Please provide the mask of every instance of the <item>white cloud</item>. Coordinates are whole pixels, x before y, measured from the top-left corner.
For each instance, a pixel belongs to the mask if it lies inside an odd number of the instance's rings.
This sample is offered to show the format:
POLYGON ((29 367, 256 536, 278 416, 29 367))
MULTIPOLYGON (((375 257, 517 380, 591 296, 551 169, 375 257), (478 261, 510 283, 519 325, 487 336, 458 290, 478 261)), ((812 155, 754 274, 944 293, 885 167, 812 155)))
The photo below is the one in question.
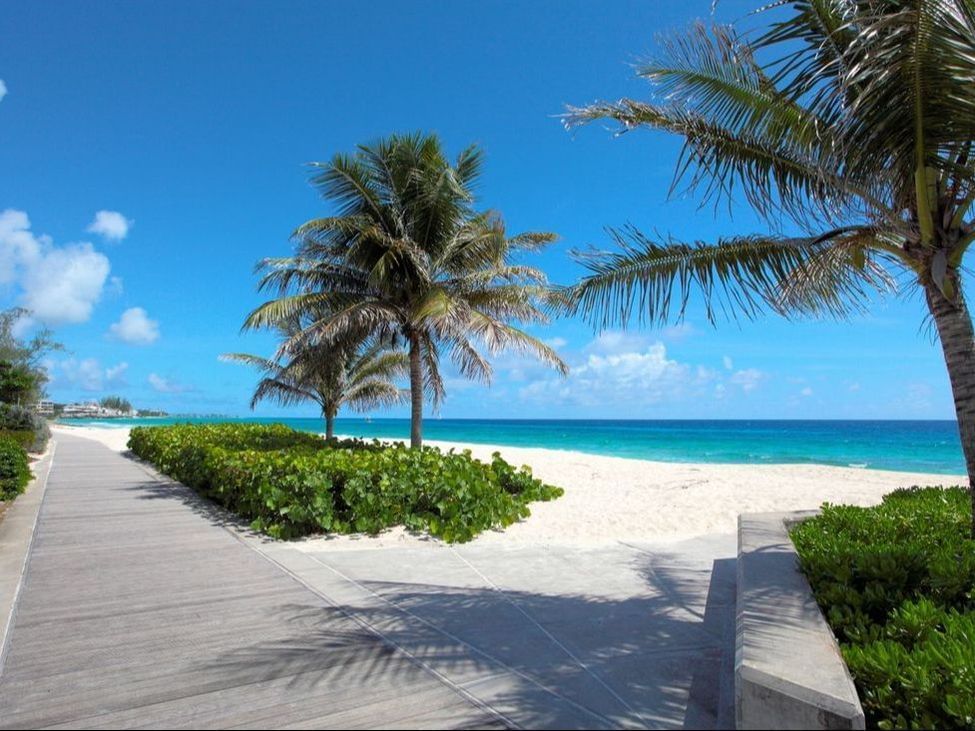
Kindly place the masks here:
POLYGON ((749 392, 755 390, 766 377, 766 374, 759 370, 754 368, 750 368, 737 371, 730 377, 729 381, 733 384, 738 386, 745 392, 749 392))
POLYGON ((700 391, 702 387, 713 380, 714 375, 709 369, 687 365, 668 358, 665 345, 658 341, 640 350, 616 352, 633 339, 620 333, 604 333, 586 348, 590 351, 583 364, 573 368, 569 376, 564 380, 553 377, 537 381, 521 389, 519 393, 522 399, 543 402, 556 401, 591 407, 605 407, 615 405, 639 406, 659 403, 700 391))
POLYGON ((121 241, 126 237, 133 222, 117 211, 100 210, 95 214, 95 218, 86 230, 91 233, 95 233, 110 241, 121 241))
POLYGON ((861 388, 861 384, 858 382, 853 382, 849 384, 848 389, 849 392, 858 392, 861 388))
POLYGON ((811 397, 814 393, 812 388, 810 387, 805 387, 800 391, 800 395, 804 397, 811 397))
POLYGON ((32 264, 40 258, 42 249, 52 246, 50 238, 45 236, 36 237, 30 230, 30 220, 25 212, 12 209, 8 209, 0 213, 0 283, 10 283, 16 281, 22 267, 32 264))
POLYGON ((9 209, 0 214, 0 283, 19 285, 21 291, 20 304, 32 311, 35 319, 49 325, 84 322, 89 318, 94 305, 101 297, 110 269, 109 260, 89 243, 85 242, 56 247, 50 237, 31 233, 29 218, 25 212, 9 209))
POLYGON ((125 385, 124 376, 128 368, 128 364, 123 362, 111 367, 103 369, 98 360, 94 358, 78 360, 70 358, 58 363, 51 362, 46 364, 53 386, 74 386, 86 391, 98 392, 108 387, 116 387, 125 385))
POLYGON ((0 78, 0 102, 6 96, 7 92, 7 88, 3 80, 0 78))
POLYGON ((601 333, 584 348, 585 352, 604 354, 613 354, 641 352, 653 344, 650 338, 644 335, 619 331, 606 331, 601 333))
POLYGON ((148 382, 155 391, 163 393, 180 393, 192 390, 192 388, 188 386, 174 382, 155 373, 151 373, 148 377, 148 382))
POLYGON ((85 322, 89 319, 94 305, 99 299, 110 268, 109 260, 86 242, 50 251, 35 265, 28 269, 22 281, 24 306, 31 311, 36 319, 49 324, 85 322))
POLYGON ((681 340, 696 335, 698 332, 691 322, 683 322, 672 326, 667 326, 660 331, 661 336, 669 340, 681 340))
POLYGON ((119 321, 111 325, 109 329, 110 336, 125 343, 137 345, 147 345, 156 341, 160 336, 158 321, 149 319, 146 310, 140 307, 134 307, 126 310, 121 316, 119 321))
POLYGON ((119 384, 124 383, 124 375, 128 368, 128 363, 122 362, 115 366, 107 368, 105 373, 107 381, 111 384, 119 384))
POLYGON ((729 355, 725 355, 722 360, 724 368, 729 371, 733 370, 733 361, 729 355))
POLYGON ((543 341, 545 344, 554 349, 557 350, 566 346, 568 342, 565 338, 559 337, 554 337, 543 341))

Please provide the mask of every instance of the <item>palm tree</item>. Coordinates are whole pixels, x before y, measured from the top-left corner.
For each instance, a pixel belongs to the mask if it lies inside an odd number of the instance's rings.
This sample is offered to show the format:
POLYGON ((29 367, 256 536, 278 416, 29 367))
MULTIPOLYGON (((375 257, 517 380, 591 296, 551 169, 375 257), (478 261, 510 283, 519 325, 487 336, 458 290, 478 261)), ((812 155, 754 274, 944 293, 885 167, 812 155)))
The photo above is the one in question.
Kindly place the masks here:
POLYGON ((685 141, 675 178, 700 191, 705 202, 729 201, 735 189, 770 223, 770 234, 731 237, 712 243, 687 243, 646 236, 631 228, 613 231, 619 251, 578 253, 589 272, 570 292, 573 306, 598 324, 625 323, 635 308, 641 320, 661 322, 682 315, 692 293, 702 297, 712 322, 719 314, 752 317, 767 309, 783 315, 847 315, 868 306, 870 291, 908 285, 922 291, 942 346, 951 384, 972 496, 975 505, 975 337, 962 286, 963 258, 975 236, 971 207, 975 195, 975 4, 970 0, 800 0, 786 8, 775 2, 770 12, 781 13, 766 30, 750 37, 731 26, 697 26, 665 43, 661 59, 647 64, 638 73, 651 82, 656 98, 648 103, 627 99, 568 110, 568 125, 599 119, 615 119, 623 131, 643 127, 678 134, 685 141), (776 233, 784 220, 801 233, 793 236, 776 233))
POLYGON ((512 323, 546 322, 543 306, 550 292, 543 272, 513 261, 518 254, 539 249, 556 238, 549 233, 526 233, 509 237, 499 215, 474 210, 472 189, 481 171, 483 155, 475 146, 468 147, 450 164, 436 135, 395 135, 319 164, 312 180, 324 199, 335 206, 335 215, 308 221, 293 233, 298 249, 293 257, 264 260, 261 288, 274 291, 279 297, 260 306, 248 316, 245 327, 264 327, 301 313, 313 313, 306 328, 286 345, 299 350, 310 343, 329 345, 353 333, 365 332, 404 343, 408 349, 411 398, 411 446, 422 446, 422 415, 425 393, 438 405, 445 392, 439 364, 442 352, 449 356, 465 377, 489 382, 493 368, 476 345, 481 344, 491 353, 510 348, 535 355, 565 373, 568 369, 551 348, 512 323))
POLYGON ((221 358, 253 366, 265 374, 257 386, 251 401, 252 410, 261 400, 270 399, 286 406, 311 401, 319 405, 326 424, 326 439, 334 438, 334 421, 340 409, 346 407, 362 412, 404 401, 406 393, 395 385, 394 380, 407 374, 407 353, 390 348, 389 344, 376 339, 326 348, 307 348, 299 351, 286 363, 245 353, 226 354, 221 358))

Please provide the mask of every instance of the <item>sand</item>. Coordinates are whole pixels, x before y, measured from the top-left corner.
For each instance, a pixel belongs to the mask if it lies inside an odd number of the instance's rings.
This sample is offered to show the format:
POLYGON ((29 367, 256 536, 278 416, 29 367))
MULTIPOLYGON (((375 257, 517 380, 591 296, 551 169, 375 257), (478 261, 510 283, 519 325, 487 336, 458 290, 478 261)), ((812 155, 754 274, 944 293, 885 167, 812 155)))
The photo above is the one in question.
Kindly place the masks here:
MULTIPOLYGON (((531 465, 535 476, 565 489, 565 496, 549 503, 533 503, 531 517, 502 531, 488 532, 475 539, 477 544, 595 546, 615 543, 682 540, 705 534, 735 532, 738 513, 816 509, 824 502, 870 505, 895 488, 914 485, 950 485, 966 483, 965 477, 812 465, 765 465, 672 463, 592 455, 579 452, 430 441, 430 445, 448 449, 470 449, 475 458, 488 459, 497 450, 509 463, 531 465)), ((319 551, 324 543, 339 548, 371 549, 400 545, 420 546, 432 543, 430 539, 412 536, 401 530, 393 530, 376 537, 308 538, 299 545, 319 551)), ((96 440, 119 452, 125 452, 129 429, 57 426, 53 429, 96 440)))

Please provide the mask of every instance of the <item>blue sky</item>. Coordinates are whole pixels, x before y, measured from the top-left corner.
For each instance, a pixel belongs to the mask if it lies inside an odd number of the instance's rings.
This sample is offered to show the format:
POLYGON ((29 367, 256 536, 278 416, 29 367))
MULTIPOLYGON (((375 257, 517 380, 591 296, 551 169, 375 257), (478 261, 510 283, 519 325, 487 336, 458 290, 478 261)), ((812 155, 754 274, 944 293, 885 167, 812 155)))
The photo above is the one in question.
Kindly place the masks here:
MULTIPOLYGON (((633 64, 654 51, 656 35, 709 15, 712 2, 458 2, 454 3, 168 2, 9 3, 4 7, 0 68, 0 305, 28 304, 69 349, 52 357, 50 394, 57 400, 88 399, 119 392, 139 406, 198 413, 245 414, 254 377, 246 368, 216 360, 223 351, 272 352, 269 336, 238 334, 242 319, 260 300, 252 267, 259 258, 289 253, 288 233, 297 225, 328 210, 307 183, 307 164, 392 132, 420 129, 438 132, 452 152, 477 141, 488 155, 479 204, 502 212, 511 230, 554 230, 561 240, 535 261, 558 283, 572 282, 581 271, 566 255, 571 247, 610 246, 604 226, 627 224, 700 241, 764 228, 741 204, 732 217, 667 193, 680 144, 659 133, 638 132, 616 139, 603 124, 567 133, 557 117, 564 105, 646 94, 646 85, 633 75, 633 64)), ((449 375, 445 417, 734 418, 954 418, 940 349, 922 329, 923 305, 914 295, 875 302, 870 315, 849 323, 764 321, 712 328, 694 306, 682 327, 598 335, 581 322, 566 319, 538 329, 575 368, 567 380, 517 357, 500 357, 491 389, 449 375)), ((727 0, 717 5, 720 20, 739 17, 753 4, 727 0)), ((314 410, 264 407, 257 414, 313 415, 314 410)))

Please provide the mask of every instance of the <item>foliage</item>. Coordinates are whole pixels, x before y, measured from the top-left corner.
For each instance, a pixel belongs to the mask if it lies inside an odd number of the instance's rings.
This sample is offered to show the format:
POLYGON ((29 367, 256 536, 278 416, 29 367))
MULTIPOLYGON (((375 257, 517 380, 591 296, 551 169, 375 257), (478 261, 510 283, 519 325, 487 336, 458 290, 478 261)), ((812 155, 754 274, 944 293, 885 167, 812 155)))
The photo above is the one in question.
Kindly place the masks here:
POLYGON ((792 238, 779 233, 734 237, 712 244, 689 244, 645 235, 631 228, 611 232, 621 246, 619 252, 580 254, 590 273, 572 291, 575 306, 604 324, 625 320, 635 304, 640 316, 656 321, 682 315, 692 289, 701 292, 710 316, 751 316, 765 308, 784 314, 844 314, 861 309, 871 288, 891 289, 901 272, 916 284, 934 284, 948 300, 959 296, 960 260, 975 237, 969 211, 975 196, 975 115, 975 90, 958 88, 958 79, 975 72, 975 10, 967 0, 922 3, 825 1, 793 3, 785 12, 776 2, 763 10, 788 13, 762 34, 747 36, 733 26, 700 24, 663 42, 660 56, 644 64, 637 73, 650 82, 656 100, 645 102, 628 99, 568 110, 568 125, 600 119, 616 120, 623 131, 644 127, 676 134, 685 140, 675 179, 700 193, 705 202, 731 201, 737 192, 778 231, 783 215, 808 233, 792 238))
POLYGON ((490 465, 473 459, 469 453, 442 452, 434 448, 409 449, 402 445, 387 446, 376 442, 326 440, 279 425, 270 426, 222 424, 134 428, 128 444, 134 453, 167 474, 249 520, 254 529, 282 539, 318 532, 363 532, 375 534, 395 525, 437 536, 449 542, 465 542, 485 530, 504 527, 529 516, 528 502, 550 500, 562 495, 562 489, 543 484, 525 466, 517 470, 496 455, 490 465))
POLYGON ((28 405, 33 403, 39 393, 43 379, 42 373, 24 364, 17 364, 6 361, 0 361, 0 402, 14 404, 28 405))
MULTIPOLYGON (((406 354, 386 341, 374 338, 360 338, 336 343, 331 346, 306 346, 291 354, 285 363, 253 355, 239 353, 225 354, 222 358, 257 367, 264 375, 256 389, 251 402, 252 409, 262 399, 273 399, 284 406, 311 400, 318 404, 326 421, 326 435, 333 436, 334 419, 343 405, 361 412, 397 403, 407 395, 392 382, 407 373, 408 363, 406 354)), ((301 329, 297 322, 279 327, 284 338, 297 335, 301 329)))
POLYGON ((33 435, 33 441, 26 447, 32 452, 38 453, 43 452, 50 437, 50 429, 46 420, 29 408, 17 405, 0 403, 0 430, 7 431, 30 431, 33 435))
POLYGON ((104 397, 100 401, 100 405, 106 408, 113 409, 126 413, 132 411, 132 405, 128 400, 122 397, 114 395, 104 397))
POLYGON ((313 181, 324 199, 336 207, 335 215, 308 221, 293 233, 298 248, 294 257, 264 260, 261 288, 280 295, 255 309, 244 322, 247 328, 275 327, 296 316, 305 316, 304 329, 285 344, 281 351, 299 352, 310 343, 328 346, 367 335, 407 343, 411 359, 410 382, 413 402, 411 444, 419 446, 424 392, 436 403, 445 395, 440 369, 441 353, 449 356, 466 378, 489 382, 493 368, 478 346, 493 354, 505 348, 530 353, 565 372, 566 366, 549 346, 513 324, 546 321, 542 306, 550 294, 543 271, 514 262, 520 254, 539 249, 556 238, 550 233, 524 233, 510 237, 500 216, 475 210, 473 190, 482 171, 483 155, 475 146, 467 147, 451 164, 435 135, 393 135, 374 144, 360 146, 353 155, 337 154, 327 163, 317 163, 313 181))
POLYGON ((25 450, 31 450, 35 442, 36 435, 32 429, 0 429, 0 439, 4 439, 16 442, 25 450))
POLYGON ((44 385, 47 381, 47 372, 41 365, 42 359, 50 353, 63 350, 63 346, 54 340, 52 331, 47 328, 36 329, 33 335, 27 340, 18 335, 18 328, 25 322, 30 322, 31 312, 23 308, 16 307, 0 312, 0 363, 7 364, 10 370, 6 375, 0 374, 0 383, 7 378, 13 379, 8 383, 0 386, 0 401, 9 403, 32 404, 42 397, 44 385), (3 394, 4 389, 12 389, 11 393, 3 394))
POLYGON ((31 478, 27 453, 21 445, 15 440, 0 436, 0 501, 7 501, 11 500, 24 491, 31 478))
POLYGON ((872 293, 907 287, 922 292, 948 367, 973 504, 975 492, 975 333, 963 290, 964 258, 975 239, 975 84, 965 82, 975 76, 975 4, 970 0, 800 0, 766 3, 755 12, 771 14, 766 31, 750 32, 731 25, 697 25, 664 41, 660 54, 637 71, 651 86, 651 100, 620 99, 567 110, 568 126, 604 119, 616 120, 622 133, 640 127, 675 134, 684 141, 673 181, 715 205, 742 197, 769 224, 767 233, 733 236, 713 242, 683 242, 627 228, 612 230, 618 250, 575 252, 588 271, 578 283, 562 292, 563 304, 602 328, 633 319, 656 324, 683 317, 692 294, 703 302, 709 319, 751 317, 768 310, 785 316, 846 316, 869 307, 872 293))
POLYGON ((975 722, 975 623, 975 541, 968 536, 972 509, 964 489, 912 488, 891 493, 875 508, 825 505, 822 515, 799 525, 791 531, 802 568, 841 646, 870 722, 882 728, 973 728, 975 722))
POLYGON ((23 322, 30 320, 32 313, 27 309, 16 307, 0 312, 0 360, 20 365, 27 365, 33 367, 38 367, 43 357, 53 352, 62 351, 64 347, 53 339, 53 332, 47 328, 37 328, 31 338, 26 340, 17 335, 18 329, 23 322))

